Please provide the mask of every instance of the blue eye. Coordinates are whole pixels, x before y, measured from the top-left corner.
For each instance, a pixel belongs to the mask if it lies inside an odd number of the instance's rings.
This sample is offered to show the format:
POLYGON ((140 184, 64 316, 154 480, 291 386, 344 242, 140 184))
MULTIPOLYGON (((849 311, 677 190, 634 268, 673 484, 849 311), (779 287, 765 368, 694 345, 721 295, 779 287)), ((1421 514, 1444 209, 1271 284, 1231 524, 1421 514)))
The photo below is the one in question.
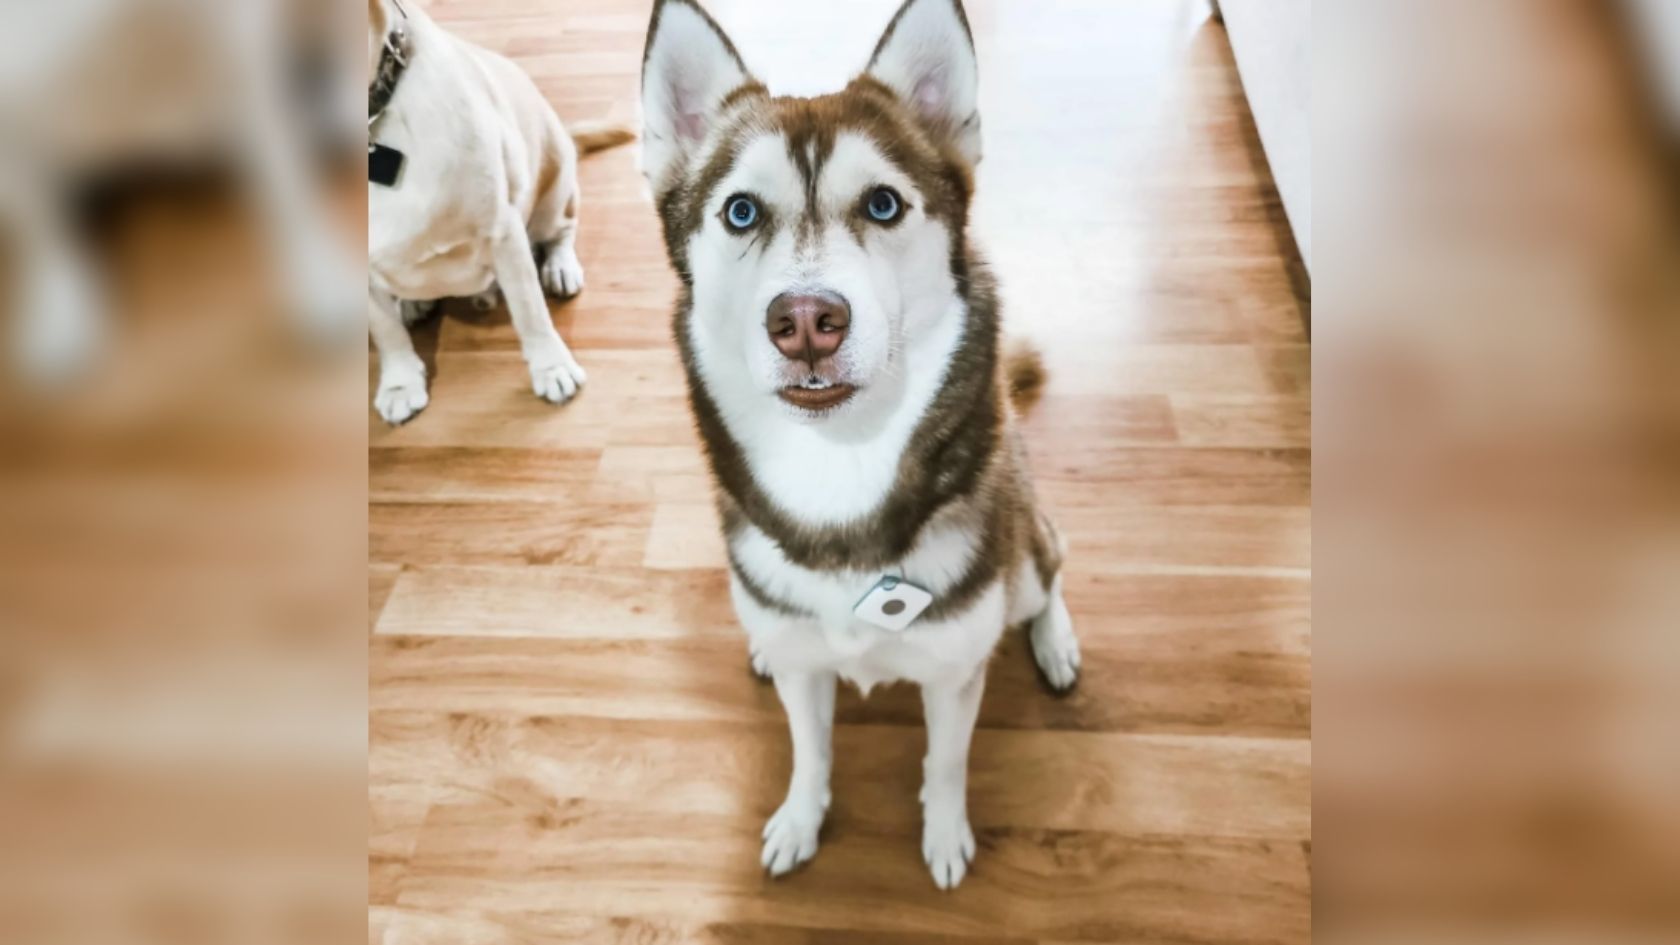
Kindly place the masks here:
POLYGON ((726 206, 725 213, 725 220, 730 227, 738 231, 747 229, 757 222, 759 215, 759 210, 755 201, 750 197, 743 195, 736 195, 730 199, 726 206))
POLYGON ((881 187, 876 189, 870 194, 866 206, 867 211, 871 218, 878 222, 887 223, 894 221, 900 216, 902 209, 901 200, 894 190, 887 187, 881 187))

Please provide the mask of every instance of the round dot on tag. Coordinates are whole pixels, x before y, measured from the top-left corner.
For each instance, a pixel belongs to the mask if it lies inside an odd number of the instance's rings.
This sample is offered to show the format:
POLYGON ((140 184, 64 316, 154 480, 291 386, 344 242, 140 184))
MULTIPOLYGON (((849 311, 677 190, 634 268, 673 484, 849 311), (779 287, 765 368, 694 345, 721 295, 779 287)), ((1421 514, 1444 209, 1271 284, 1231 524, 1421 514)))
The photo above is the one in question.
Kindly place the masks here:
POLYGON ((882 605, 882 612, 889 616, 893 616, 902 612, 906 609, 906 605, 904 601, 900 599, 893 599, 886 602, 882 605))

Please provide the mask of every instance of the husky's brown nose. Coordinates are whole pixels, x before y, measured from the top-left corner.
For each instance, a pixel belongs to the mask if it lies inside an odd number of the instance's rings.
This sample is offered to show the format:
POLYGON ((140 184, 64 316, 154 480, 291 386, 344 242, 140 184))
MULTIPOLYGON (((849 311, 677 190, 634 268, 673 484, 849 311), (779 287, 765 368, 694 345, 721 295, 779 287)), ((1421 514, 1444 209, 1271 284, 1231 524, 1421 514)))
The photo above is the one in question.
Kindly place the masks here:
POLYGON ((783 293, 775 298, 768 307, 766 329, 774 345, 787 358, 806 362, 814 368, 818 361, 831 356, 839 349, 846 335, 850 319, 849 307, 846 301, 835 293, 823 291, 810 294, 783 293))

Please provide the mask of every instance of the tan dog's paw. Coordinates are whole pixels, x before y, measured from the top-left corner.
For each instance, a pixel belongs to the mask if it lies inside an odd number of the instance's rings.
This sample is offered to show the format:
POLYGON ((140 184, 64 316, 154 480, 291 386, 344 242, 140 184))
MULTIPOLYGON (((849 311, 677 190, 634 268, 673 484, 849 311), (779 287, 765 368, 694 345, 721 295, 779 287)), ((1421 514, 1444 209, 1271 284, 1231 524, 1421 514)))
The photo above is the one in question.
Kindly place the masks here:
POLYGON ((46 388, 63 389, 89 372, 103 346, 104 312, 91 287, 71 282, 45 286, 47 301, 38 306, 21 309, 17 319, 14 357, 23 379, 46 388))
POLYGON ((550 253, 541 268, 541 280, 547 292, 560 299, 568 299, 580 293, 584 287, 584 272, 573 248, 569 246, 561 247, 557 246, 550 253))
POLYGON ((551 403, 560 404, 567 402, 580 390, 587 378, 586 373, 567 351, 559 360, 548 363, 533 362, 530 366, 533 390, 538 397, 551 403))
POLYGON ((400 425, 415 416, 429 404, 429 398, 422 375, 395 382, 382 381, 375 398, 375 407, 382 418, 392 425, 400 425))

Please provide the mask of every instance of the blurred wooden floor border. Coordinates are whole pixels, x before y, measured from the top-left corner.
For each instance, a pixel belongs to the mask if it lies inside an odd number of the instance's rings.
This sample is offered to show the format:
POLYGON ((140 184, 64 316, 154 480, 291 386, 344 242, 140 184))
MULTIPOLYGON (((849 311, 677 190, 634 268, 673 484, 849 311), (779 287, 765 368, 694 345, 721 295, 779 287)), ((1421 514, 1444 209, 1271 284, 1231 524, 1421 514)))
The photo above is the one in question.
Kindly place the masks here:
MULTIPOLYGON (((561 409, 533 398, 507 316, 454 304, 416 339, 433 370, 432 406, 409 426, 390 430, 370 412, 370 942, 1015 943, 1084 941, 1302 943, 1310 938, 1310 358, 1295 262, 1222 30, 1195 0, 1126 3, 977 0, 968 4, 981 56, 986 146, 973 229, 1003 281, 1008 325, 1045 349, 1052 381, 1026 429, 1040 491, 1072 544, 1066 588, 1088 657, 1081 689, 1060 701, 1038 690, 1023 641, 1011 637, 995 661, 972 757, 971 816, 983 850, 967 882, 952 895, 935 890, 919 857, 917 791, 923 736, 913 690, 840 699, 834 808, 815 862, 777 883, 758 870, 759 828, 783 793, 789 757, 774 691, 752 679, 728 602, 722 552, 668 329, 674 286, 631 148, 591 156, 582 165, 584 295, 555 309, 557 324, 591 374, 585 394, 561 409)), ((429 6, 446 26, 519 60, 567 120, 634 117, 646 0, 437 0, 429 6)), ((752 64, 774 57, 797 9, 767 0, 721 0, 711 5, 752 64)), ((864 11, 815 15, 803 26, 849 64, 862 59, 894 3, 875 0, 864 11)))

